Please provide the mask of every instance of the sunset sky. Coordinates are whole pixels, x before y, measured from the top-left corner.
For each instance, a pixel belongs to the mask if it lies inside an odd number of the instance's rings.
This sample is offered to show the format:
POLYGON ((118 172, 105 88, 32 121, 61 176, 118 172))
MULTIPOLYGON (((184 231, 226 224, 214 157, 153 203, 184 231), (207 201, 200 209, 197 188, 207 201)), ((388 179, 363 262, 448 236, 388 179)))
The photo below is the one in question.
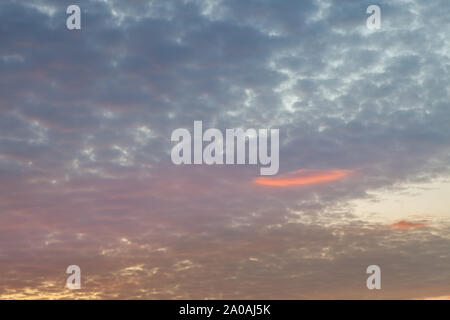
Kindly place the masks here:
POLYGON ((450 4, 448 0, 355 1, 351 0, 148 0, 1 0, 0 5, 0 299, 434 299, 450 299, 450 4), (192 130, 194 121, 202 121, 205 128, 278 128, 280 136, 279 171, 275 176, 261 176, 258 165, 174 165, 171 160, 171 134, 177 127, 192 130), (81 6, 81 30, 66 30, 66 8, 73 3, 81 6), (381 267, 382 290, 368 290, 366 269, 370 264, 381 267), (366 8, 374 3, 381 7, 381 29, 368 31, 366 8), (81 267, 81 290, 70 290, 65 287, 69 264, 81 267))

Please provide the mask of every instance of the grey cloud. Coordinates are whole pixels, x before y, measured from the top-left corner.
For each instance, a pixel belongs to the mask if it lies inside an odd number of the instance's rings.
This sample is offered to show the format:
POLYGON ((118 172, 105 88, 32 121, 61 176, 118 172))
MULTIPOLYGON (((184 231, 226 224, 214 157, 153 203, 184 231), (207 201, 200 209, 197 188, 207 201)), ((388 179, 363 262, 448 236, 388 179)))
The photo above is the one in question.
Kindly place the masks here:
POLYGON ((371 298, 364 287, 364 267, 375 260, 387 269, 387 298, 448 294, 439 284, 448 281, 448 226, 402 232, 380 225, 370 225, 344 205, 348 200, 365 198, 370 190, 386 188, 407 181, 425 181, 448 174, 450 149, 449 58, 446 42, 449 26, 447 1, 396 3, 381 0, 383 29, 372 34, 365 31, 365 9, 370 1, 151 1, 80 1, 83 10, 82 31, 73 33, 65 29, 66 2, 45 0, 35 2, 5 1, 0 5, 0 176, 7 182, 1 188, 0 270, 11 270, 0 284, 0 294, 22 291, 28 284, 50 294, 61 292, 42 284, 47 280, 61 283, 65 275, 55 275, 74 259, 85 265, 93 282, 89 292, 101 291, 100 297, 175 298, 306 298, 310 297, 371 298), (192 128, 193 120, 203 120, 205 127, 281 128, 280 173, 301 169, 352 169, 357 173, 344 181, 308 188, 276 190, 261 189, 250 183, 257 174, 255 167, 175 167, 170 161, 170 132, 179 127, 192 128), (143 125, 151 134, 143 140, 136 137, 143 125), (122 270, 143 264, 137 271, 122 270), (36 251, 48 264, 35 258, 36 251), (144 286, 153 289, 139 293, 144 286), (105 289, 102 280, 112 285, 105 289))

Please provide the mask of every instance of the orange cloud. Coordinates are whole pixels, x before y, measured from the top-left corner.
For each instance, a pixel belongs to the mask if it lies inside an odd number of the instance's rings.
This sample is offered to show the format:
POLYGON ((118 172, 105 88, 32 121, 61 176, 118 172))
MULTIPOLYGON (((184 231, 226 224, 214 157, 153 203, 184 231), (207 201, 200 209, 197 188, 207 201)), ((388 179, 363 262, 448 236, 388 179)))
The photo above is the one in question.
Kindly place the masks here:
POLYGON ((335 169, 323 171, 315 170, 300 169, 300 170, 293 171, 286 174, 275 177, 260 177, 253 179, 254 183, 263 185, 272 186, 281 186, 302 185, 306 185, 334 181, 345 177, 354 171, 350 170, 343 170, 335 169))
POLYGON ((431 297, 424 298, 424 300, 450 300, 450 294, 449 296, 445 296, 431 297))
POLYGON ((401 220, 397 222, 390 225, 390 227, 395 228, 393 229, 407 230, 415 228, 420 228, 425 227, 428 225, 424 223, 416 223, 405 220, 401 220))

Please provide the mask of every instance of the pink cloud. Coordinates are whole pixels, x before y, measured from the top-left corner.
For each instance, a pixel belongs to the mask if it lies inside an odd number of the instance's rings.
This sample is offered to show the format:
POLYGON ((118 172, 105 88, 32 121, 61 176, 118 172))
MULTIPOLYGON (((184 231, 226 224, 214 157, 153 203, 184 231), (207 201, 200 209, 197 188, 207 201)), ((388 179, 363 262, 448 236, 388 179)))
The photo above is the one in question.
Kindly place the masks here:
POLYGON ((346 170, 334 169, 321 171, 315 170, 300 169, 300 170, 293 171, 286 174, 275 177, 259 177, 253 180, 255 184, 280 187, 296 185, 307 185, 328 182, 338 180, 344 178, 353 172, 352 170, 346 170))

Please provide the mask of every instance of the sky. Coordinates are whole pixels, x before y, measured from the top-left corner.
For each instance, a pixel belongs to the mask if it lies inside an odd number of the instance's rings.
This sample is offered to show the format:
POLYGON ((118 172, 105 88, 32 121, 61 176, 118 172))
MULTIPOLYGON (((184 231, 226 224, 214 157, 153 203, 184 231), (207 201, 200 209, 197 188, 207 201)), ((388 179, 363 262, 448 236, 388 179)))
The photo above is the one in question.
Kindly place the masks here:
POLYGON ((417 299, 450 298, 450 10, 449 0, 350 1, 314 0, 307 1, 231 0, 126 1, 112 0, 40 0, 34 1, 4 0, 0 2, 0 299, 417 299), (203 128, 279 128, 279 172, 275 176, 260 176, 257 165, 174 165, 171 160, 171 134, 177 127, 192 130, 194 121, 203 121, 203 128), (81 30, 66 29, 66 8, 73 3, 81 7, 81 30), (368 31, 366 8, 373 3, 381 7, 381 29, 368 31), (381 290, 367 290, 367 266, 378 265, 381 270, 381 290), (81 270, 81 290, 66 289, 68 265, 78 265, 81 270))

